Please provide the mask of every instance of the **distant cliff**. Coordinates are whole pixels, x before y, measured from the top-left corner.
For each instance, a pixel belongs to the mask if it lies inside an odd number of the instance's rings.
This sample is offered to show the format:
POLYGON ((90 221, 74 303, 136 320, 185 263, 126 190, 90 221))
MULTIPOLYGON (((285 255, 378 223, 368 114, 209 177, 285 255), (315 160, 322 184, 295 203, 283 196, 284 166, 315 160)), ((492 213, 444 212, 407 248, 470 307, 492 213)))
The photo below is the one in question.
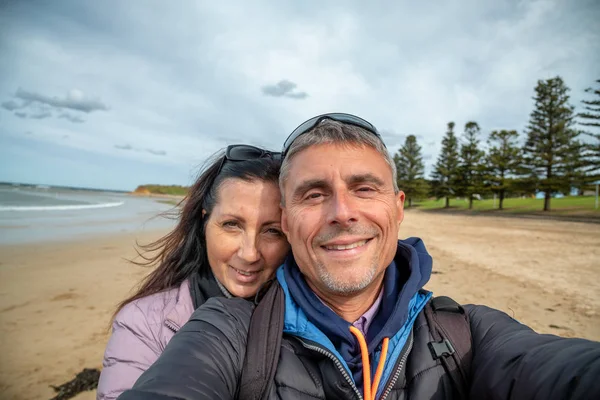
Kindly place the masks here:
POLYGON ((181 196, 185 196, 190 188, 188 187, 176 185, 159 185, 147 184, 138 186, 133 192, 133 194, 138 195, 158 195, 181 196))

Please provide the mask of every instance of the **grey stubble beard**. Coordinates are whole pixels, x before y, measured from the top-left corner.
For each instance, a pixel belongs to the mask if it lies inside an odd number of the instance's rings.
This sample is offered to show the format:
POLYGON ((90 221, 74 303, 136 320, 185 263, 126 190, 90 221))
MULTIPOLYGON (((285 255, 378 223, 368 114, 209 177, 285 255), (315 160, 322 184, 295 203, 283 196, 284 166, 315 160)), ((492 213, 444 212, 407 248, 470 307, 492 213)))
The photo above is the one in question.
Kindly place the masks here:
POLYGON ((363 278, 357 282, 343 282, 343 279, 337 278, 327 270, 326 266, 320 262, 317 265, 317 271, 319 278, 323 285, 332 292, 336 294, 345 296, 354 294, 363 290, 371 283, 375 277, 378 265, 376 260, 372 260, 370 267, 363 278))

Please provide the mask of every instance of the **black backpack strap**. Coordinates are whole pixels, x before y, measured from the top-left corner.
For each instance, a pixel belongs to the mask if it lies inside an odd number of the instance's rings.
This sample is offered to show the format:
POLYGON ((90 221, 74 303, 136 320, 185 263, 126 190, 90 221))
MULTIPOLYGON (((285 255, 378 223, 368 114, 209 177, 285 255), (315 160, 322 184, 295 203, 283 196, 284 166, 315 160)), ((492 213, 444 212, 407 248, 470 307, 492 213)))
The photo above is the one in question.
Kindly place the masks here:
POLYGON ((434 298, 425 306, 425 314, 429 327, 430 332, 434 340, 428 344, 433 358, 441 361, 446 371, 450 376, 461 399, 468 399, 472 354, 472 339, 469 318, 463 307, 450 298, 443 296, 434 298))
POLYGON ((251 318, 247 340, 246 353, 239 386, 238 399, 259 400, 265 398, 273 381, 279 359, 284 322, 284 314, 285 306, 283 290, 278 281, 274 280, 260 300, 254 310, 251 318))

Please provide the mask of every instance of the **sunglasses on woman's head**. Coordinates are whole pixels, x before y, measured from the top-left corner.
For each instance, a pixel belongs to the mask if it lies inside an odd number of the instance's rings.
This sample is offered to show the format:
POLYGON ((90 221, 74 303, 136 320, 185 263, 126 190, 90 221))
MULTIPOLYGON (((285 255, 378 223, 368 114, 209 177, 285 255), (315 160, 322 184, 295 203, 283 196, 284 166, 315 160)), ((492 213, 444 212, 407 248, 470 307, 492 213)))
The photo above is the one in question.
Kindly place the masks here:
POLYGON ((237 144, 239 145, 230 145, 226 148, 225 159, 232 161, 245 161, 262 158, 267 158, 278 159, 282 153, 277 152, 273 152, 263 149, 249 145, 237 144))
POLYGON ((328 113, 311 118, 300 125, 291 133, 284 143, 283 149, 281 155, 282 159, 283 159, 294 141, 300 136, 308 132, 317 126, 324 120, 331 120, 360 127, 375 135, 385 145, 377 129, 369 122, 361 118, 354 115, 343 113, 328 113))
POLYGON ((217 175, 220 173, 226 161, 246 161, 264 158, 271 158, 275 160, 281 159, 281 153, 277 152, 273 152, 259 148, 254 146, 241 144, 231 145, 227 146, 224 157, 220 165, 217 175))

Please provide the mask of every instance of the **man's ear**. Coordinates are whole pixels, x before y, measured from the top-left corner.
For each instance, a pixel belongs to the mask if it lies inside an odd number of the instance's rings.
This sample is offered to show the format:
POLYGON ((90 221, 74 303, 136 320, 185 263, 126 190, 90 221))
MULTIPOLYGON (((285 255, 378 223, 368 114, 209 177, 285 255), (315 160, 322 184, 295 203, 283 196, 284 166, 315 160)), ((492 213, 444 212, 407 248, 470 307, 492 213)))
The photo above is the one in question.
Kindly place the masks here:
POLYGON ((397 217, 397 221, 399 225, 403 222, 404 214, 404 210, 405 194, 403 191, 399 191, 396 197, 397 217))

